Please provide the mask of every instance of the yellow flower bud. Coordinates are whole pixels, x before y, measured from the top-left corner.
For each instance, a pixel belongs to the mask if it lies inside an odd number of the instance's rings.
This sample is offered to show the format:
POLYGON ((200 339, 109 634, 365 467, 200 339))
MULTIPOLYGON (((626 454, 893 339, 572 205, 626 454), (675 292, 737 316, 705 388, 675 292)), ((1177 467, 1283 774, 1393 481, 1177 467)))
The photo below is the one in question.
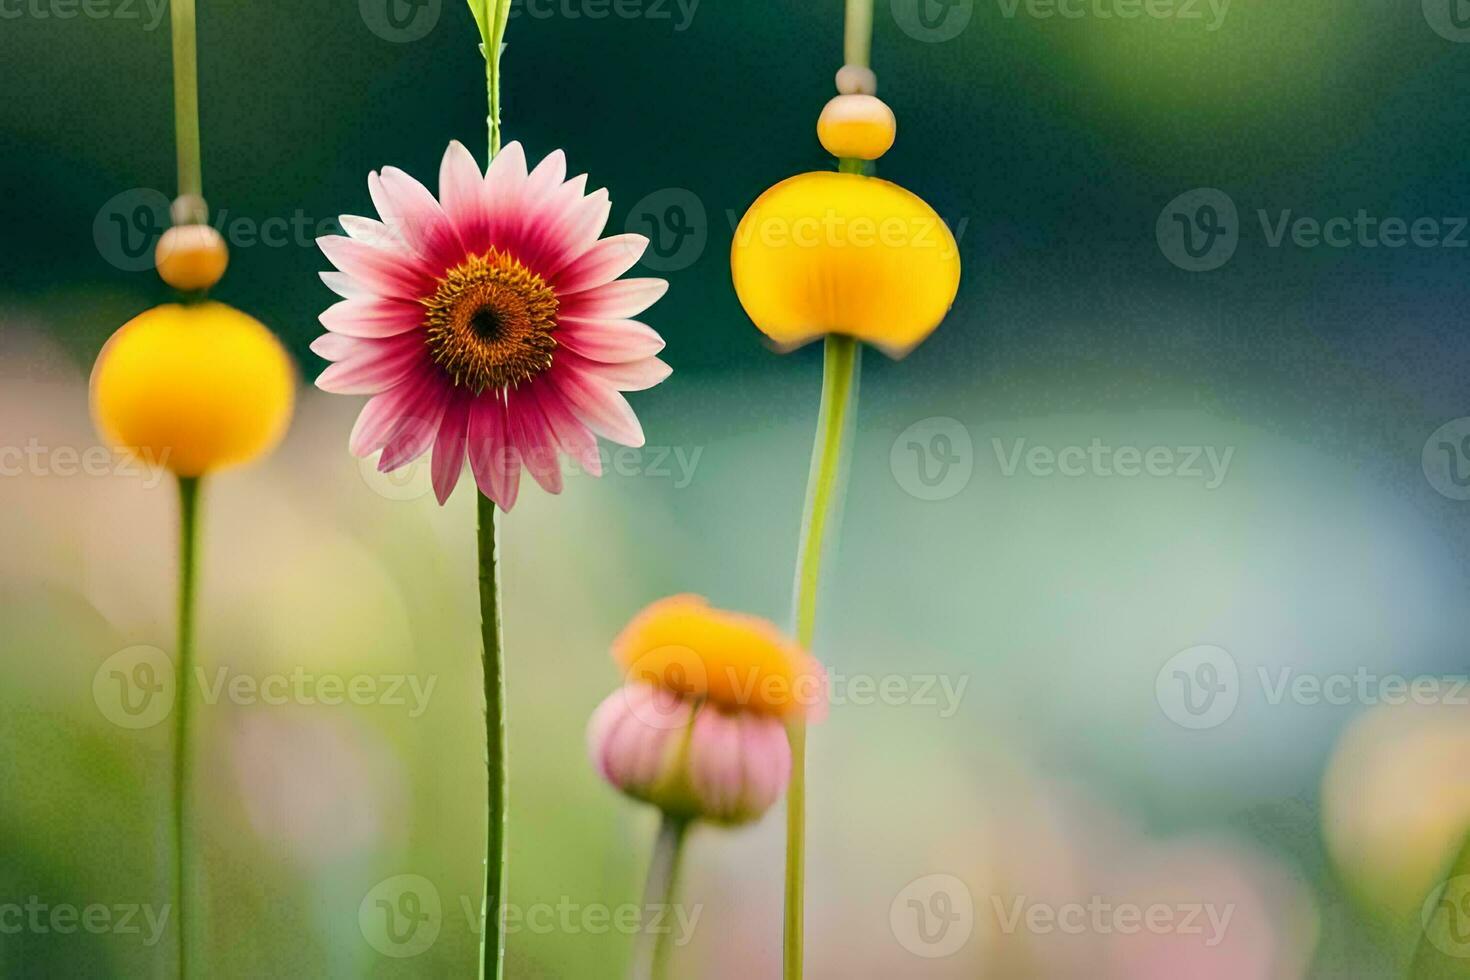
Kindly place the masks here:
POLYGON ((92 413, 98 429, 109 443, 158 462, 180 476, 196 476, 253 459, 273 449, 288 427, 294 396, 294 371, 288 355, 274 335, 255 319, 225 304, 208 302, 189 305, 165 304, 143 312, 119 329, 100 352, 91 377, 92 413))
POLYGON ((876 96, 865 94, 841 94, 830 100, 822 110, 817 125, 819 139, 825 149, 835 157, 868 160, 878 159, 892 147, 896 136, 896 120, 890 108, 876 96))
POLYGON ((161 237, 155 250, 155 265, 160 276, 167 284, 181 291, 191 292, 210 288, 222 278, 228 263, 228 251, 225 241, 216 229, 203 223, 171 226, 161 237))
POLYGON ((923 200, 898 185, 872 177, 836 172, 810 172, 783 181, 761 195, 741 220, 732 243, 732 275, 739 301, 758 328, 779 345, 791 348, 830 333, 851 335, 897 358, 911 351, 937 327, 957 296, 961 262, 955 238, 938 214, 923 200))

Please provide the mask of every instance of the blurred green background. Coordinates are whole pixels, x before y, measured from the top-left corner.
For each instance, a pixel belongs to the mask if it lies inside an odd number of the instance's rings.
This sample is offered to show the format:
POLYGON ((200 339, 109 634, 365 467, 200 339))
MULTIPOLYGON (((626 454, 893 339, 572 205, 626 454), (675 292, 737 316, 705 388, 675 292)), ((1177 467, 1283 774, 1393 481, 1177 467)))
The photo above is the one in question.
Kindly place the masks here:
MULTIPOLYGON (((867 357, 841 549, 828 580, 817 652, 836 678, 890 683, 903 696, 864 699, 851 684, 812 737, 809 977, 1401 977, 1422 934, 1441 976, 1470 964, 1434 888, 1470 826, 1470 698, 1452 678, 1466 673, 1470 339, 1466 333, 1470 32, 1453 0, 1160 0, 1132 18, 1130 0, 878 0, 873 62, 901 130, 880 171, 926 198, 958 234, 966 270, 945 325, 902 364, 867 357), (1013 919, 1024 908, 1197 906, 1230 912, 1223 933, 1126 929, 1107 915, 1076 931, 1013 919), (1434 233, 1394 247, 1356 232, 1342 247, 1274 235, 1280 220, 1353 218, 1433 220, 1434 233), (1169 449, 1169 465, 1120 477, 1118 447, 1169 449), (1205 234, 1213 203, 1226 245, 1193 258, 1169 229, 1205 234), (1043 456, 1097 444, 1110 455, 1070 476, 1043 456), (1392 694, 1392 679, 1442 678, 1421 704, 1392 694)), ((643 603, 682 590, 784 622, 820 375, 817 346, 778 358, 760 343, 729 288, 732 225, 763 188, 798 171, 829 167, 813 131, 840 60, 841 4, 531 0, 514 10, 505 58, 505 127, 536 159, 557 146, 613 195, 613 227, 654 234, 646 271, 673 283, 647 319, 667 338, 671 380, 634 398, 650 447, 552 499, 530 485, 504 527, 512 778, 510 976, 618 976, 633 938, 584 914, 637 902, 655 819, 601 784, 584 758, 586 717, 618 682, 607 643, 643 603)), ((173 495, 167 482, 120 464, 90 476, 65 460, 97 445, 85 409, 88 367, 109 333, 168 294, 146 262, 174 176, 167 12, 143 0, 0 3, 3 266, 0 301, 0 975, 141 976, 170 971, 170 941, 151 942, 145 915, 168 903, 169 724, 130 730, 107 708, 109 658, 138 645, 172 649, 173 495), (26 905, 135 907, 139 932, 23 926, 26 905)), ((221 698, 199 715, 200 960, 214 976, 473 976, 483 802, 471 497, 465 488, 441 510, 420 468, 389 481, 344 450, 357 401, 303 389, 291 435, 274 458, 208 487, 200 660, 214 674, 405 677, 433 688, 424 705, 271 705, 221 698), (412 957, 384 955, 371 904, 405 874, 440 902, 432 943, 412 957)), ((316 315, 330 303, 313 239, 341 213, 369 213, 365 174, 390 163, 431 181, 450 138, 484 153, 483 69, 469 12, 459 2, 200 3, 199 34, 205 194, 233 252, 219 296, 272 326, 314 378, 316 315)), ((700 916, 673 960, 676 977, 775 977, 780 963, 780 809, 751 830, 695 834, 682 902, 700 916)))

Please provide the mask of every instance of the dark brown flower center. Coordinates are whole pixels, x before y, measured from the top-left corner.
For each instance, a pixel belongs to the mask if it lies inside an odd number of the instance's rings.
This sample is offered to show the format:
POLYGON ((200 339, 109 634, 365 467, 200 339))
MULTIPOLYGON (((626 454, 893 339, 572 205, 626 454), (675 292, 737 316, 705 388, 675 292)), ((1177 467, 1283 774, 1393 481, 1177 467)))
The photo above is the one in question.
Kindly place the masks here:
POLYGON ((446 273, 433 296, 425 301, 427 342, 433 358, 457 384, 467 385, 476 395, 488 388, 516 387, 548 369, 557 345, 554 335, 558 302, 552 288, 540 277, 511 256, 492 248, 488 253, 469 257, 446 273))

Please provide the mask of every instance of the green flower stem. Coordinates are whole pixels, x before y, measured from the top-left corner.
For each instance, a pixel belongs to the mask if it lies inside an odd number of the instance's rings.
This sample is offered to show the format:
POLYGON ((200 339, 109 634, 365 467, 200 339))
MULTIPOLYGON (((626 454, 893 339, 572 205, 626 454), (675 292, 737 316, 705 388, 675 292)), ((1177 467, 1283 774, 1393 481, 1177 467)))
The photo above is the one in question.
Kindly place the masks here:
POLYGON ((185 916, 189 862, 188 833, 188 791, 191 781, 192 760, 190 751, 191 719, 190 693, 193 670, 194 621, 200 488, 200 478, 179 476, 178 481, 179 516, 179 567, 177 625, 177 654, 174 758, 173 814, 174 822, 174 915, 176 924, 178 975, 181 979, 187 975, 188 949, 187 921, 185 916))
POLYGON ((479 592, 481 611, 482 662, 484 683, 487 780, 487 831, 481 917, 481 979, 498 980, 502 977, 505 946, 503 906, 505 893, 506 829, 508 774, 506 749, 505 682, 498 555, 498 526, 496 504, 483 494, 477 494, 478 513, 479 592))
MULTIPOLYGON (((657 835, 645 886, 642 906, 644 910, 671 905, 676 901, 679 874, 684 844, 690 824, 687 819, 664 814, 657 835)), ((645 929, 638 933, 630 974, 632 980, 662 980, 667 974, 668 944, 668 930, 645 929)))
POLYGON ((171 0, 171 22, 178 185, 179 195, 202 196, 202 189, 195 5, 194 0, 171 0))
MULTIPOLYGON (((486 740, 487 796, 487 829, 481 913, 481 979, 500 980, 504 974, 505 940, 503 909, 506 895, 508 773, 505 668, 499 579, 497 506, 488 497, 477 493, 478 561, 486 740)), ((501 148, 500 115, 500 60, 510 7, 508 0, 470 0, 470 7, 481 35, 481 50, 486 62, 488 157, 491 161, 501 148)))
MULTIPOLYGON (((843 458, 853 427, 860 377, 861 347, 858 341, 848 336, 829 335, 825 341, 823 386, 798 555, 795 595, 797 641, 810 650, 814 638, 822 559, 830 523, 840 502, 844 472, 843 458)), ((792 773, 787 795, 787 842, 785 888, 785 930, 784 975, 787 980, 801 980, 803 969, 805 803, 805 759, 806 733, 804 720, 795 719, 787 726, 792 750, 792 773)))
POLYGON ((846 6, 844 40, 844 59, 846 64, 869 68, 872 34, 874 0, 847 0, 846 6))

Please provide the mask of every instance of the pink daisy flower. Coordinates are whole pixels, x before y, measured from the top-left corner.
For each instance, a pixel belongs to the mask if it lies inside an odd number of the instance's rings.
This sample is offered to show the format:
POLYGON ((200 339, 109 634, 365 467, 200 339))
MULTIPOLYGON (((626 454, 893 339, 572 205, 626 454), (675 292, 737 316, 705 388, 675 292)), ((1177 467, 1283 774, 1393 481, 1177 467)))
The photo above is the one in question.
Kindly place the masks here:
POLYGON ((316 381, 328 392, 371 395, 350 435, 349 451, 361 457, 381 450, 379 470, 394 470, 432 450, 431 477, 441 504, 457 485, 467 455, 478 488, 505 511, 515 505, 523 467, 551 494, 562 490, 561 455, 573 458, 588 472, 601 475, 597 435, 628 446, 642 446, 644 432, 622 392, 647 389, 667 378, 671 369, 655 356, 665 344, 656 332, 634 319, 668 289, 664 279, 620 279, 642 256, 649 241, 639 234, 600 238, 611 209, 606 190, 585 194, 586 175, 567 180, 564 153, 555 150, 529 172, 523 149, 514 141, 503 148, 484 173, 462 144, 452 142, 441 161, 438 200, 416 179, 391 166, 369 175, 369 192, 382 221, 343 215, 344 235, 324 236, 317 243, 337 270, 321 277, 342 299, 320 316, 328 332, 313 342, 311 350, 332 363, 316 381))

